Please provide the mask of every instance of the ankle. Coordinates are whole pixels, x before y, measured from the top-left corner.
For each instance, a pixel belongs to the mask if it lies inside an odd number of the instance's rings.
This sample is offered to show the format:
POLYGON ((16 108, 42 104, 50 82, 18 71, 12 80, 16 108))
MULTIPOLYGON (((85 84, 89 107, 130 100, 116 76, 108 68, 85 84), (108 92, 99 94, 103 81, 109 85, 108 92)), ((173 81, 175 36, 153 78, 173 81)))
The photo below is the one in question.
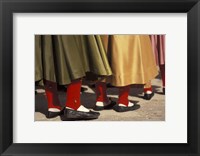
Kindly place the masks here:
POLYGON ((48 106, 48 111, 54 112, 58 112, 61 111, 61 107, 57 106, 53 107, 55 106, 51 107, 53 106, 49 107, 48 106))
POLYGON ((82 105, 81 105, 76 109, 69 107, 66 106, 67 109, 69 109, 83 112, 87 112, 91 111, 82 105))
POLYGON ((103 97, 105 98, 98 98, 97 97, 96 102, 103 102, 108 103, 110 101, 108 97, 103 97))
POLYGON ((130 101, 118 101, 118 105, 120 106, 121 105, 128 106, 129 102, 130 101))
POLYGON ((127 105, 122 103, 117 104, 122 107, 131 107, 135 105, 131 102, 129 100, 127 105))
POLYGON ((150 94, 154 91, 152 91, 152 87, 148 87, 150 88, 144 88, 144 93, 150 94))

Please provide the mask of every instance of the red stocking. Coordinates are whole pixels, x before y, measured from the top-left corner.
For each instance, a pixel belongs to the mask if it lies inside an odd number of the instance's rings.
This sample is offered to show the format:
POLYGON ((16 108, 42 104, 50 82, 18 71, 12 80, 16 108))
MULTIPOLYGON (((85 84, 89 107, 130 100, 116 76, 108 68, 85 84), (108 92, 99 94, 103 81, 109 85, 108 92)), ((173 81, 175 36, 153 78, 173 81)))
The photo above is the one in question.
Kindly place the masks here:
POLYGON ((96 85, 96 101, 103 102, 108 102, 108 99, 106 91, 107 90, 106 83, 104 82, 97 82, 96 85))
POLYGON ((144 88, 144 93, 148 92, 146 91, 151 91, 152 93, 152 87, 148 87, 150 88, 144 88))
POLYGON ((57 92, 57 84, 53 82, 45 80, 45 90, 48 104, 48 108, 54 108, 61 109, 59 100, 57 92))
POLYGON ((130 87, 131 86, 127 86, 123 87, 119 87, 119 95, 118 104, 121 104, 119 103, 126 105, 127 107, 129 102, 128 98, 130 87))
POLYGON ((77 110, 80 106, 81 102, 80 101, 80 94, 82 82, 81 79, 77 79, 79 80, 74 80, 68 85, 67 90, 67 94, 66 107, 73 108, 71 109, 77 110))

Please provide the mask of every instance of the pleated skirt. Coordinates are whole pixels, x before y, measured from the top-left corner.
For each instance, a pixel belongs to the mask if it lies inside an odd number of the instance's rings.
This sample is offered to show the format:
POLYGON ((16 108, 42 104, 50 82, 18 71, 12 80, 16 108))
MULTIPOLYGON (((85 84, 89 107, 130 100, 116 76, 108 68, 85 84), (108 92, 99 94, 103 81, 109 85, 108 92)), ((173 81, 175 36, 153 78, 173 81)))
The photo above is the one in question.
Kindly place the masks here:
POLYGON ((155 78, 158 74, 158 69, 156 65, 155 59, 152 51, 152 47, 150 39, 151 38, 147 35, 113 35, 109 36, 105 35, 102 35, 101 38, 103 42, 105 50, 107 54, 107 57, 113 73, 107 80, 109 82, 113 85, 116 86, 125 86, 133 84, 144 84, 155 78))
POLYGON ((104 77, 108 76, 112 74, 112 72, 107 59, 106 53, 101 40, 100 36, 96 35, 36 35, 35 38, 35 81, 39 81, 48 80, 57 83, 61 85, 65 85, 71 83, 73 80, 81 78, 86 78, 86 77, 90 80, 95 80, 100 77, 104 77))

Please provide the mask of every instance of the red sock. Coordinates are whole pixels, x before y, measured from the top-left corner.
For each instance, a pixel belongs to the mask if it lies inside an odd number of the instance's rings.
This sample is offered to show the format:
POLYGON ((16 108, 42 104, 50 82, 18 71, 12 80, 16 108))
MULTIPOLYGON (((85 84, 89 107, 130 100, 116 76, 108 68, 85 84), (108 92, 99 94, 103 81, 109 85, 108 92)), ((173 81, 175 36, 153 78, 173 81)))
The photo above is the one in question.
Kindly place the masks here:
POLYGON ((119 95, 118 104, 121 104, 119 103, 126 105, 127 107, 129 102, 128 98, 130 87, 131 86, 126 86, 124 87, 118 87, 119 89, 119 95))
POLYGON ((75 80, 70 83, 67 87, 67 94, 66 107, 73 108, 71 109, 77 110, 80 106, 81 105, 80 98, 81 85, 82 83, 81 79, 77 79, 79 80, 75 80))
POLYGON ((152 93, 152 87, 148 87, 150 88, 144 88, 144 93, 148 92, 146 91, 151 91, 152 93))
POLYGON ((106 88, 106 83, 102 82, 97 82, 95 86, 96 88, 96 101, 103 102, 108 102, 108 98, 106 93, 107 87, 106 88))
POLYGON ((163 87, 165 87, 165 65, 160 65, 161 76, 162 78, 163 87))
POLYGON ((45 80, 45 90, 47 99, 48 107, 49 108, 56 108, 61 110, 61 108, 57 92, 57 85, 56 83, 45 80))

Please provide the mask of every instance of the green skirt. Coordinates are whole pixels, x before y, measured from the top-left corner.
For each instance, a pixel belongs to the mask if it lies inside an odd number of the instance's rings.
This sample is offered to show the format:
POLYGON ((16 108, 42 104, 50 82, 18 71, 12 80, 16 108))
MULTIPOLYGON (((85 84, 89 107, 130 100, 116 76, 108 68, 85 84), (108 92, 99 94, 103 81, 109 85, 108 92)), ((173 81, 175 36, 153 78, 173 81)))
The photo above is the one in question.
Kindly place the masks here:
POLYGON ((74 80, 80 78, 86 77, 88 79, 96 80, 96 78, 108 76, 112 74, 102 42, 100 36, 96 35, 36 35, 35 38, 35 81, 49 80, 50 81, 55 82, 61 85, 65 85, 70 83, 74 80))

